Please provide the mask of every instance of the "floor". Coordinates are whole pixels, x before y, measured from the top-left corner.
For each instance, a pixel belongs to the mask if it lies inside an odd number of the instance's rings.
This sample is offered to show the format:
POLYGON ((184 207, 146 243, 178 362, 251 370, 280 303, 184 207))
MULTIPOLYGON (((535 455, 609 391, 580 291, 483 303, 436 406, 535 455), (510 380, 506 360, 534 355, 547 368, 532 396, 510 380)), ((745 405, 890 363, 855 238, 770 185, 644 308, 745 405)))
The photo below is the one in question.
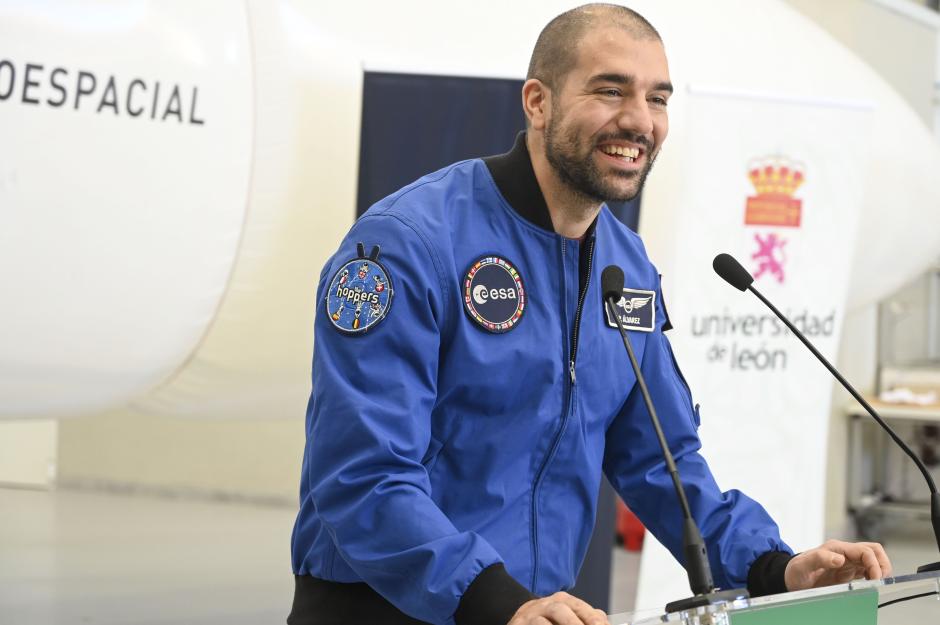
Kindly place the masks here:
MULTIPOLYGON (((289 508, 67 491, 50 492, 0 489, 0 623, 35 625, 255 625, 283 624, 292 597, 292 579, 289 569, 289 537, 295 511, 289 508)), ((888 528, 885 541, 898 571, 911 570, 927 560, 940 560, 925 529, 888 528)), ((615 548, 610 612, 623 613, 632 609, 639 555, 615 548)), ((940 600, 922 599, 880 609, 878 625, 902 625, 940 622, 940 600)))
POLYGON ((31 625, 222 625, 256 625, 283 623, 291 602, 293 581, 289 566, 289 538, 294 516, 292 509, 76 492, 46 492, 0 489, 0 623, 31 625))

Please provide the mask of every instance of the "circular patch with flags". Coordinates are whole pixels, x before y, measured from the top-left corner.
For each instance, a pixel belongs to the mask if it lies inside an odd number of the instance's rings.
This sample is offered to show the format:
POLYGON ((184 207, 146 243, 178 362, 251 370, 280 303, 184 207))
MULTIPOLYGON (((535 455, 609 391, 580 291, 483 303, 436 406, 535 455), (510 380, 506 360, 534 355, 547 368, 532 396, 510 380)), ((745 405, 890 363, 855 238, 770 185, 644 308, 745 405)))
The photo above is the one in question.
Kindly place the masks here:
POLYGON ((350 334, 362 333, 377 325, 388 314, 393 294, 392 284, 388 271, 377 261, 370 258, 358 258, 345 263, 333 276, 326 297, 327 314, 333 326, 342 332, 350 334))
POLYGON ((479 325, 492 333, 501 333, 512 329, 519 323, 525 309, 526 299, 522 278, 516 268, 507 259, 494 255, 487 255, 472 263, 464 280, 464 300, 466 313, 479 325))

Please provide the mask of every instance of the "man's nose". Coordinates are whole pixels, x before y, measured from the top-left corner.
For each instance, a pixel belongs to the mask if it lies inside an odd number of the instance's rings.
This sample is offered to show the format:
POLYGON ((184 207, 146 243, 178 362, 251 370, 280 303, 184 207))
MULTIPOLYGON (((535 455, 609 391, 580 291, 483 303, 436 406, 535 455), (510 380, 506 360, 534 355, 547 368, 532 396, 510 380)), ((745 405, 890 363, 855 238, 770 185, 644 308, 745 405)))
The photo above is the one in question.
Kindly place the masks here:
POLYGON ((648 139, 652 139, 653 127, 653 123, 648 104, 644 97, 637 97, 624 100, 617 122, 620 128, 642 136, 648 139))

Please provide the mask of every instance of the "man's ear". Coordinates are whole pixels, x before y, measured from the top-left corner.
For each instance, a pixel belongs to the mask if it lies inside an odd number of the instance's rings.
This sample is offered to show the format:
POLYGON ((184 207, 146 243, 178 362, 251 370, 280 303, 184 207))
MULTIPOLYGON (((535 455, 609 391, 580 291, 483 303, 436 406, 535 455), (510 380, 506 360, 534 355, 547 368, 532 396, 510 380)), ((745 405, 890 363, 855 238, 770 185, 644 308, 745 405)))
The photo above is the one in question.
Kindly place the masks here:
POLYGON ((548 86, 538 79, 533 78, 527 80, 524 84, 522 90, 522 103, 524 112, 531 128, 535 130, 544 130, 550 110, 550 98, 551 94, 548 86))

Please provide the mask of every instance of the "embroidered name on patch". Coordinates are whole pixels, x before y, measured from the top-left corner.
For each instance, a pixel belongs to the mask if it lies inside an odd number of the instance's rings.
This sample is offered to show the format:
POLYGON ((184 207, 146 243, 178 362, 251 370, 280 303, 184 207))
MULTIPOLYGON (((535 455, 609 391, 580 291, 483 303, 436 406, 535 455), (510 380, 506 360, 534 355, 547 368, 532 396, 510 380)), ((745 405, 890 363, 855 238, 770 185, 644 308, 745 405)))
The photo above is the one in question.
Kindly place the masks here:
POLYGON ((464 280, 464 299, 465 309, 470 318, 487 331, 497 333, 509 331, 519 323, 525 310, 526 296, 521 276, 513 264, 504 258, 494 255, 483 257, 471 264, 464 280))
POLYGON ((357 245, 359 256, 341 266, 331 279, 326 298, 327 312, 330 320, 334 327, 343 333, 352 334, 363 333, 380 323, 388 313, 393 295, 392 283, 390 275, 383 265, 378 262, 379 247, 375 246, 369 256, 365 257, 362 243, 357 245))
MULTIPOLYGON (((655 291, 640 290, 624 288, 622 296, 614 308, 625 330, 652 332, 655 328, 655 291)), ((617 328, 616 320, 610 315, 610 306, 604 306, 607 324, 613 328, 617 328)))

